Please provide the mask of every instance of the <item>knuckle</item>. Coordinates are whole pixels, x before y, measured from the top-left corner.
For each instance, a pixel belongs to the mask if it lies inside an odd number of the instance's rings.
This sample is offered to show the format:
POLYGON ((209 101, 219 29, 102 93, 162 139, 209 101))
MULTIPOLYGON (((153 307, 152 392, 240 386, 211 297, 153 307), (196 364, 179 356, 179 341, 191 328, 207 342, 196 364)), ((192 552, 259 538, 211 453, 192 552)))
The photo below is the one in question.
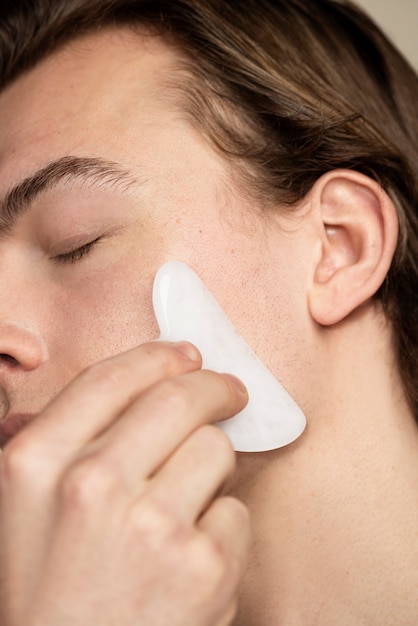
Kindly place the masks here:
POLYGON ((150 493, 145 496, 144 495, 134 509, 134 525, 137 532, 142 541, 147 540, 148 547, 160 551, 162 547, 170 544, 173 546, 183 545, 187 532, 186 528, 169 508, 167 505, 150 493))
POLYGON ((245 557, 250 547, 251 533, 251 517, 248 509, 239 499, 229 496, 222 496, 223 505, 227 510, 228 514, 229 526, 233 535, 233 541, 240 547, 240 551, 245 557))
POLYGON ((236 603, 235 599, 238 585, 236 580, 230 581, 230 572, 227 560, 217 544, 205 535, 201 535, 197 541, 192 542, 191 550, 187 552, 181 563, 183 576, 193 602, 196 614, 206 615, 207 624, 230 624, 236 612, 236 603))
POLYGON ((113 388, 118 389, 125 380, 127 374, 125 365, 114 359, 109 358, 93 364, 86 368, 83 374, 84 382, 89 386, 91 385, 95 387, 100 391, 100 388, 109 389, 113 388))
POLYGON ((234 597, 229 601, 226 612, 225 612, 223 621, 218 626, 230 626, 237 615, 238 611, 238 598, 234 597))
POLYGON ((238 576, 244 570, 249 555, 251 543, 251 521, 249 511, 245 505, 237 499, 230 496, 224 496, 222 499, 224 505, 228 510, 230 540, 229 544, 230 548, 233 547, 234 559, 231 560, 231 573, 234 572, 238 576))
POLYGON ((190 394, 186 385, 182 379, 178 378, 170 378, 162 381, 157 385, 153 389, 154 398, 165 412, 172 414, 179 414, 185 411, 190 401, 190 394))
POLYGON ((149 344, 150 348, 148 353, 154 361, 155 367, 164 375, 168 375, 182 371, 186 368, 189 369, 191 365, 191 361, 185 359, 175 347, 163 342, 157 341, 149 344))
POLYGON ((36 443, 31 438, 24 436, 22 432, 21 434, 9 442, 3 451, 0 460, 0 465, 1 483, 3 488, 7 488, 8 485, 14 485, 22 483, 34 482, 34 477, 39 475, 37 468, 40 464, 43 456, 40 452, 36 443))
POLYGON ((217 590, 222 584, 228 572, 228 568, 225 557, 221 548, 212 538, 205 534, 201 534, 198 541, 194 542, 192 549, 189 553, 187 562, 190 572, 190 576, 194 583, 195 588, 205 589, 210 594, 217 590))
POLYGON ((246 528, 250 526, 250 516, 248 508, 238 499, 234 497, 230 496, 224 496, 223 499, 226 505, 229 509, 233 523, 239 526, 246 528))
POLYGON ((238 590, 239 584, 245 571, 247 560, 244 565, 236 556, 230 555, 223 555, 218 548, 218 552, 214 549, 207 553, 206 560, 202 557, 203 564, 193 575, 193 579, 197 585, 201 588, 201 592, 205 589, 207 593, 218 599, 223 598, 223 601, 229 603, 238 590))
POLYGON ((114 492, 115 488, 115 482, 114 473, 108 465, 101 460, 95 455, 79 461, 67 471, 62 480, 60 490, 61 502, 73 510, 84 509, 88 508, 92 502, 96 502, 100 500, 107 502, 114 492))

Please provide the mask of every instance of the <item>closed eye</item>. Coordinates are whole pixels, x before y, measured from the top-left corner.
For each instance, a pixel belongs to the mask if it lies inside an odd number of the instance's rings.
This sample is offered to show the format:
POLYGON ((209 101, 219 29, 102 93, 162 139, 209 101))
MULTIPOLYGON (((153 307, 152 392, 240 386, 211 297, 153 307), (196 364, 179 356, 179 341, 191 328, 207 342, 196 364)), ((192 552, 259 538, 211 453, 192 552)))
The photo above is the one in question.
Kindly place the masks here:
POLYGON ((90 252, 96 244, 100 241, 101 237, 97 237, 96 239, 75 249, 68 252, 57 255, 52 257, 52 261, 58 264, 62 264, 69 263, 67 264, 75 263, 80 260, 90 252))

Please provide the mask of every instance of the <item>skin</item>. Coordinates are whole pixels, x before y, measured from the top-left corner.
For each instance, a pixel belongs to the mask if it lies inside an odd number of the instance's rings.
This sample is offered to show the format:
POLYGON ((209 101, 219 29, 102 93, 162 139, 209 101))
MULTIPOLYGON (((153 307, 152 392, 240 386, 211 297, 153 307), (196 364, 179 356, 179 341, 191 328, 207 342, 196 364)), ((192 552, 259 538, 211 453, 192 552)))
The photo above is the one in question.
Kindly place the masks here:
POLYGON ((121 30, 86 36, 47 59, 0 94, 0 195, 53 160, 65 157, 98 158, 120 164, 130 175, 121 185, 63 181, 38 197, 0 239, 0 402, 4 413, 42 414, 6 445, 2 458, 3 572, 13 583, 4 590, 7 626, 76 623, 164 624, 176 614, 181 625, 231 624, 237 592, 240 602, 235 625, 344 626, 413 626, 417 610, 416 590, 418 439, 393 356, 391 330, 377 304, 371 299, 387 272, 396 242, 396 215, 390 201, 373 182, 356 173, 334 172, 321 179, 303 203, 288 218, 280 211, 266 215, 235 182, 233 165, 225 161, 189 122, 164 88, 165 77, 172 76, 176 53, 160 41, 121 30), (269 453, 239 456, 235 474, 233 455, 222 434, 207 424, 235 413, 246 403, 245 395, 231 379, 199 370, 201 361, 179 358, 176 348, 145 343, 159 336, 151 306, 152 281, 158 267, 167 260, 184 260, 200 275, 245 339, 296 399, 308 417, 308 432, 290 447, 269 453), (110 533, 121 536, 120 511, 133 510, 139 514, 129 518, 128 531, 110 556, 101 549, 96 533, 102 519, 111 515, 110 533), (218 497, 220 489, 245 503, 252 520, 252 549, 244 576, 249 525, 243 507, 234 499, 218 497), (177 532, 186 494, 202 493, 187 505, 186 540, 177 532), (100 237, 99 241, 80 259, 62 256, 100 237), (98 594, 93 601, 83 596, 84 580, 95 580, 98 594), (194 553, 195 538, 210 537, 211 551, 194 553), (160 551, 145 554, 146 524, 160 551), (214 573, 208 594, 196 573, 201 570, 214 573), (73 589, 77 587, 79 614, 62 615, 62 607, 74 606, 73 589), (113 570, 96 581, 98 564, 112 562, 113 570), (131 455, 135 435, 139 446, 149 441, 140 458, 131 455), (155 564, 149 579, 144 578, 138 563, 155 564), (108 409, 97 399, 109 384, 108 409), (166 504, 163 525, 154 494, 166 504), (190 570, 178 554, 195 554, 190 570), (127 593, 133 578, 142 593, 127 593), (164 428, 169 414, 178 428, 164 428), (156 524, 142 523, 147 510, 156 524), (173 575, 179 584, 167 595, 173 575), (219 462, 214 464, 212 450, 219 450, 219 462), (172 495, 181 483, 181 497, 172 495), (67 575, 69 560, 76 563, 67 575))

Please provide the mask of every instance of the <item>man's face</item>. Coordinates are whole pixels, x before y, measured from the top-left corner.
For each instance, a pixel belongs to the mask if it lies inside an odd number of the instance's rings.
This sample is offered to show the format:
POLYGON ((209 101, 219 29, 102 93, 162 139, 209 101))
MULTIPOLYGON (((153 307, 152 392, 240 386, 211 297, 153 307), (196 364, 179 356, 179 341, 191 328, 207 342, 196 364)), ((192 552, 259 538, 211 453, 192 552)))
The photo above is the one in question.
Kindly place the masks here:
POLYGON ((165 79, 175 76, 170 66, 176 55, 156 38, 143 38, 123 30, 86 36, 47 59, 0 94, 0 194, 3 200, 14 186, 21 185, 7 200, 15 217, 0 239, 0 416, 9 408, 14 413, 35 413, 77 373, 91 363, 159 336, 151 305, 152 281, 158 267, 169 259, 187 262, 201 277, 246 339, 291 392, 295 392, 306 317, 300 306, 303 289, 303 231, 294 221, 291 228, 282 229, 276 216, 268 218, 234 189, 231 168, 189 122, 171 98, 165 79))

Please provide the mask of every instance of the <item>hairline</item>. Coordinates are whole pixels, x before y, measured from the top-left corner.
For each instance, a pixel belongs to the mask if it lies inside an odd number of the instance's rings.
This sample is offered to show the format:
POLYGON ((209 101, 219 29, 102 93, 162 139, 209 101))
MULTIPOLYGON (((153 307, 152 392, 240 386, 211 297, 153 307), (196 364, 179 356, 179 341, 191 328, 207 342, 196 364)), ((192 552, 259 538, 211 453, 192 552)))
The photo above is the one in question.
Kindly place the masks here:
MULTIPOLYGON (((166 78, 162 83, 161 93, 165 94, 166 102, 174 107, 175 112, 180 113, 185 121, 190 124, 229 167, 228 183, 244 202, 253 201, 264 209, 277 209, 277 199, 272 188, 270 198, 266 192, 266 185, 248 159, 238 157, 222 148, 203 120, 210 122, 216 118, 216 124, 228 126, 238 123, 241 132, 251 124, 244 111, 238 111, 237 102, 232 103, 216 92, 216 85, 209 85, 207 78, 202 76, 202 69, 178 37, 162 24, 151 24, 138 19, 130 21, 125 20, 113 21, 109 20, 99 25, 90 24, 85 28, 63 37, 48 49, 42 51, 32 63, 21 69, 0 87, 0 95, 22 77, 34 70, 41 64, 76 43, 94 35, 100 36, 103 32, 124 32, 130 33, 139 40, 150 38, 160 41, 166 48, 174 53, 172 61, 164 70, 166 78), (184 80, 176 80, 180 74, 184 80), (170 76, 170 69, 175 71, 170 76)), ((295 202, 283 202, 283 209, 295 206, 301 200, 296 198, 295 202)))

